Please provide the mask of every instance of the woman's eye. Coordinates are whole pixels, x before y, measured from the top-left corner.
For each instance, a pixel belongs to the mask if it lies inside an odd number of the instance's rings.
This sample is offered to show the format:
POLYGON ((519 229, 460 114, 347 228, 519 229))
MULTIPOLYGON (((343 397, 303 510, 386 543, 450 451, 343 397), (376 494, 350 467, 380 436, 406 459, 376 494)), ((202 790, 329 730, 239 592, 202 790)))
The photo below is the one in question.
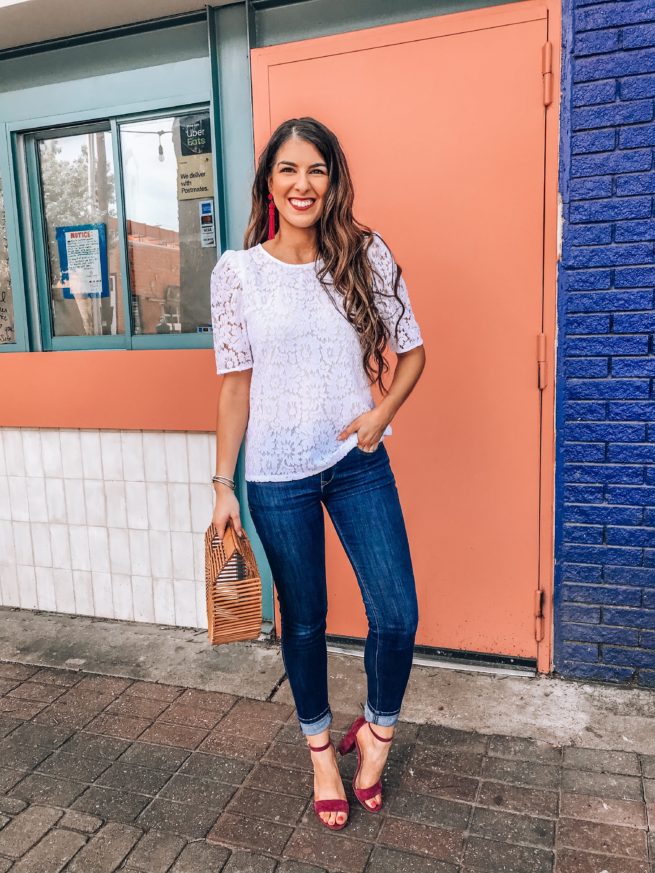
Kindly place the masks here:
MULTIPOLYGON (((293 168, 288 166, 280 169, 280 173, 284 173, 288 171, 290 172, 294 172, 293 168)), ((321 174, 325 174, 325 171, 320 168, 313 168, 311 172, 313 172, 321 174)))

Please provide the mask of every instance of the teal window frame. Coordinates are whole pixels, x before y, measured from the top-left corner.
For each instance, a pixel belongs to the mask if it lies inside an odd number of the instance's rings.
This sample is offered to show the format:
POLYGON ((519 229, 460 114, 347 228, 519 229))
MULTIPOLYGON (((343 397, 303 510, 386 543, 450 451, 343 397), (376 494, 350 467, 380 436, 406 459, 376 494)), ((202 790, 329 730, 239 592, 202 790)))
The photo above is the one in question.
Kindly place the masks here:
POLYGON ((28 351, 30 347, 26 303, 24 291, 23 265, 18 224, 18 206, 15 195, 14 187, 11 183, 12 177, 12 165, 9 146, 10 136, 7 124, 0 124, 0 134, 4 147, 0 148, 0 178, 2 182, 2 197, 5 215, 5 221, 11 290, 14 319, 14 343, 0 343, 0 353, 19 352, 28 351))
MULTIPOLYGON (((161 101, 137 111, 110 111, 105 118, 78 118, 74 121, 50 125, 41 123, 38 128, 30 129, 22 123, 19 130, 13 131, 13 153, 19 152, 19 137, 24 151, 26 181, 29 205, 23 217, 23 224, 29 219, 29 232, 33 249, 36 291, 36 304, 32 316, 40 350, 47 351, 122 349, 145 349, 212 348, 212 336, 210 332, 202 333, 135 335, 133 329, 130 283, 127 256, 127 234, 120 136, 120 124, 155 119, 172 115, 205 111, 211 115, 211 102, 206 99, 180 103, 161 101), (112 336, 57 337, 52 334, 50 307, 50 281, 38 156, 38 142, 46 137, 105 130, 110 133, 112 154, 119 239, 119 250, 125 333, 112 336)), ((215 176, 213 192, 217 225, 217 258, 220 250, 220 203, 215 176)), ((213 153, 218 148, 213 138, 213 153)))

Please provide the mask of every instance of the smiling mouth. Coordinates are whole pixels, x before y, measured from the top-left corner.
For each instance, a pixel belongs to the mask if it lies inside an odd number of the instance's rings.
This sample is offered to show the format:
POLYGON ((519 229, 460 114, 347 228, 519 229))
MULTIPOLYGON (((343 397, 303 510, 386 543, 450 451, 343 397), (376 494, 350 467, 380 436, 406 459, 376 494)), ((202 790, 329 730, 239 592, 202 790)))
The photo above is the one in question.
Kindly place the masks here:
POLYGON ((307 198, 303 199, 299 198, 289 198, 290 203, 296 210, 304 211, 312 207, 315 201, 315 198, 307 198))

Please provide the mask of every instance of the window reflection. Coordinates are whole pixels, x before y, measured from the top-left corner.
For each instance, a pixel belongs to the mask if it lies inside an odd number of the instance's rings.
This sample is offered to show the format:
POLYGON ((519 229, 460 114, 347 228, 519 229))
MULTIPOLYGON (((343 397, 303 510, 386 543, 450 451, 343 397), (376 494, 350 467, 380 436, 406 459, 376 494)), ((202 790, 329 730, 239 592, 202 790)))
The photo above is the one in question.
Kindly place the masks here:
POLYGON ((8 252, 6 233, 6 221, 4 207, 2 184, 0 179, 0 344, 6 344, 15 342, 15 335, 13 302, 11 284, 11 278, 9 269, 8 252))
POLYGON ((119 244, 110 131, 95 131, 86 133, 39 140, 39 157, 42 194, 47 234, 52 330, 54 336, 114 335, 124 332, 120 278, 119 244))
POLYGON ((208 112, 124 123, 120 129, 126 216, 133 330, 134 334, 185 333, 210 330, 209 278, 216 259, 216 249, 211 142, 208 112))

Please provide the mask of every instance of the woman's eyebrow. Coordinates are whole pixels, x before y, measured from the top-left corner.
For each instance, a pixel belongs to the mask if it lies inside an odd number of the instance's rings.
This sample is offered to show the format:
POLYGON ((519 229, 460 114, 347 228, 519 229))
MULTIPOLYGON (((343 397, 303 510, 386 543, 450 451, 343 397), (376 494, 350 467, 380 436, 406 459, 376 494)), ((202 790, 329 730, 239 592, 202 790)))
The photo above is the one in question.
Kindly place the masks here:
MULTIPOLYGON (((309 165, 310 168, 320 166, 322 166, 328 168, 326 164, 322 162, 317 162, 309 165)), ((279 161, 278 160, 278 164, 287 164, 291 166, 297 166, 294 162, 283 160, 279 161)))

